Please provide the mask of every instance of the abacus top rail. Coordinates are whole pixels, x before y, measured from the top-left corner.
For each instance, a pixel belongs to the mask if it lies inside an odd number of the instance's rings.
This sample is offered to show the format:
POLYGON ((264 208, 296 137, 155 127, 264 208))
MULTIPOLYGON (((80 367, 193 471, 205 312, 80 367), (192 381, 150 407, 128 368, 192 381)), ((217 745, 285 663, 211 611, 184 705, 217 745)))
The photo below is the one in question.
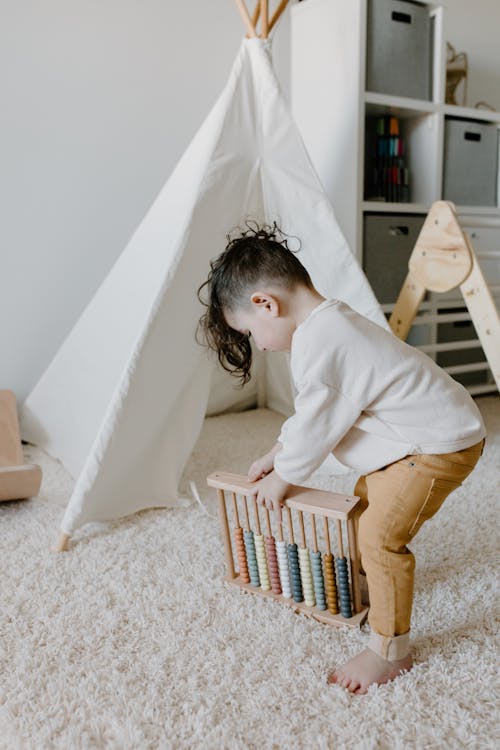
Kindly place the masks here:
MULTIPOLYGON (((360 497, 291 485, 283 504, 287 507, 321 515, 336 519, 347 520, 356 512, 356 508, 360 497)), ((226 472, 219 471, 211 474, 207 479, 207 484, 214 488, 237 493, 246 496, 251 495, 255 487, 255 483, 249 482, 245 476, 226 472)))

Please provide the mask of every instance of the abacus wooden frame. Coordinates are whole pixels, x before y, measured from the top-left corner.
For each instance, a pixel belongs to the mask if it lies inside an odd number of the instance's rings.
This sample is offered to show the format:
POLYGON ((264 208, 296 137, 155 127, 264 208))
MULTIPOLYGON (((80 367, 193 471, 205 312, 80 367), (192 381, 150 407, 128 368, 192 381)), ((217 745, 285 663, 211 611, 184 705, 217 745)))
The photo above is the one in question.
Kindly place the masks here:
POLYGON ((324 624, 358 628, 365 622, 369 607, 362 606, 358 575, 353 574, 360 571, 360 562, 355 521, 357 515, 361 512, 359 506, 359 497, 296 486, 291 487, 283 503, 285 507, 345 522, 347 530, 350 568, 351 573, 350 578, 352 602, 354 612, 352 618, 345 618, 340 614, 335 615, 327 610, 320 610, 277 594, 271 590, 265 591, 243 582, 235 568, 225 495, 226 491, 247 497, 251 496, 255 488, 255 484, 248 481, 244 476, 227 472, 217 471, 207 477, 207 484, 217 490, 218 508, 225 551, 227 574, 223 579, 230 585, 251 593, 273 599, 290 607, 294 612, 303 614, 324 624))

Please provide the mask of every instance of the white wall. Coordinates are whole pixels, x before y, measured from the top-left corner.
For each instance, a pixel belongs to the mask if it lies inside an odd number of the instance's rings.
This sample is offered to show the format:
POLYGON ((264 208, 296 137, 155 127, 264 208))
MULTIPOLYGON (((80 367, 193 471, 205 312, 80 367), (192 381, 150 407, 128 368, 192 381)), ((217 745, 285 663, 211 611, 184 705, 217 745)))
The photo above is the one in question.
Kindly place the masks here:
MULTIPOLYGON (((243 32, 233 0, 15 0, 0 0, 0 386, 14 389, 20 399, 29 392, 133 232, 224 85, 243 32)), ((500 108, 500 3, 496 0, 448 0, 448 37, 458 50, 468 50, 470 66, 469 104, 483 98, 500 108)), ((288 94, 289 13, 284 14, 274 40, 276 68, 284 90, 288 94)))
POLYGON ((479 101, 486 101, 500 112, 500 0, 445 0, 446 16, 446 38, 455 48, 457 52, 467 52, 469 69, 466 106, 474 106, 479 101))
MULTIPOLYGON (((12 388, 21 400, 34 385, 129 238, 204 119, 226 81, 245 29, 233 0, 8 0, 0 0, 0 386, 12 388)), ((281 18, 273 45, 276 68, 284 89, 288 90, 288 14, 281 18)))

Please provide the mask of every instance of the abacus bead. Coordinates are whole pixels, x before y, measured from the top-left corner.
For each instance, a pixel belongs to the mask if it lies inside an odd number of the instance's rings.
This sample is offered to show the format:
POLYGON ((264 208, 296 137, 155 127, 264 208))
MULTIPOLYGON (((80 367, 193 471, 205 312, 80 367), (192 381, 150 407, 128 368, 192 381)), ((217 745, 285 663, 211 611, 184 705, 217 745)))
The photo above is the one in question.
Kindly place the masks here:
POLYGON ((286 598, 291 598, 292 594, 290 582, 290 573, 288 565, 288 559, 285 540, 278 540, 276 545, 277 549, 278 561, 280 578, 282 589, 282 595, 286 598))
POLYGON ((260 587, 260 579, 257 564, 254 537, 252 530, 244 530, 244 537, 246 545, 248 565, 250 574, 250 584, 255 587, 260 587))

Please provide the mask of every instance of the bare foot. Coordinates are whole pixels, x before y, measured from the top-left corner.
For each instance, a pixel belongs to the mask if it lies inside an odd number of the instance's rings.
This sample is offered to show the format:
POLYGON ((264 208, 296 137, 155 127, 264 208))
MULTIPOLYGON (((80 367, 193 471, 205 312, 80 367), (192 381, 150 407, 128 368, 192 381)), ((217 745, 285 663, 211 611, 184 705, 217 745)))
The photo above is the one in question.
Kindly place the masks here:
POLYGON ((328 675, 328 683, 337 684, 353 693, 360 694, 366 693, 370 684, 382 684, 392 680, 404 672, 410 670, 413 664, 413 660, 410 654, 399 660, 389 661, 384 659, 372 650, 367 648, 345 664, 328 675))

